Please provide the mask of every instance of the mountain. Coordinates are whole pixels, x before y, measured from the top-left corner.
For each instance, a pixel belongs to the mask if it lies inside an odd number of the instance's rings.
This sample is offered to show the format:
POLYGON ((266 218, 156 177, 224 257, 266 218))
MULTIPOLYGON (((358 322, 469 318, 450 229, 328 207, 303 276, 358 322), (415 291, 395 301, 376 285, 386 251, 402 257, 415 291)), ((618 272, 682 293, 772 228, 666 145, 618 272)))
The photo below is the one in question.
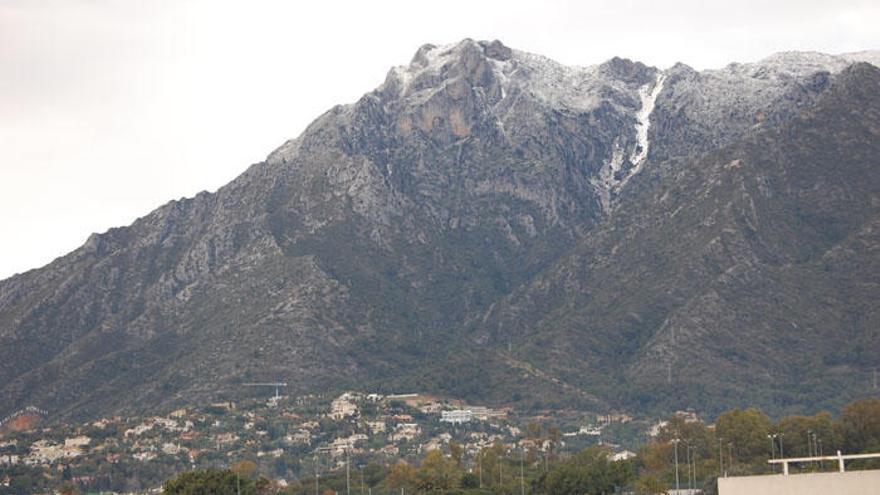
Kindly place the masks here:
POLYGON ((513 403, 521 407, 625 408, 645 412, 690 406, 706 412, 751 402, 773 411, 833 407, 869 391, 867 376, 880 362, 877 313, 880 188, 880 69, 863 62, 872 52, 843 56, 785 52, 759 62, 700 72, 680 63, 666 71, 618 58, 590 67, 570 67, 493 42, 466 40, 447 46, 423 45, 408 65, 392 68, 383 84, 351 105, 337 106, 219 191, 168 203, 126 227, 90 236, 84 246, 44 267, 0 281, 0 415, 34 404, 59 417, 85 417, 246 395, 242 382, 285 379, 295 393, 346 388, 433 392, 492 403, 513 403))

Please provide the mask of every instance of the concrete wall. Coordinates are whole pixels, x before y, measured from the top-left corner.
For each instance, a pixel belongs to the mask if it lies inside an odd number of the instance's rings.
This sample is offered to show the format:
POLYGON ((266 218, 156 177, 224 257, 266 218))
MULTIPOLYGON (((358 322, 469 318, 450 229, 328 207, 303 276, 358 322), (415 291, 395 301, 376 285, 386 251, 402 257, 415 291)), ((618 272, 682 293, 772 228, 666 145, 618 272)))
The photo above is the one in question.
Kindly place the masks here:
POLYGON ((880 495, 880 470, 803 474, 751 476, 719 478, 719 495, 880 495))

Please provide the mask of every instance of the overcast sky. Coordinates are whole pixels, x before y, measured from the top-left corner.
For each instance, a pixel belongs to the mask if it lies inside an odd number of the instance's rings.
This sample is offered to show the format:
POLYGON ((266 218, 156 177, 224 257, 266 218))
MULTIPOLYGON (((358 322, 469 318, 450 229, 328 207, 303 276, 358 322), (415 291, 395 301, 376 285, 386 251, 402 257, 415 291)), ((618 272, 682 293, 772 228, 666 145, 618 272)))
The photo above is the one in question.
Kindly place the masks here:
POLYGON ((449 43, 463 38, 500 39, 509 46, 545 55, 568 64, 589 65, 620 55, 665 68, 680 60, 697 68, 717 68, 733 61, 753 61, 780 50, 815 50, 834 53, 880 48, 880 1, 707 1, 480 1, 474 0, 313 2, 186 0, 152 1, 106 0, 0 0, 0 279, 42 265, 82 244, 90 233, 127 224, 169 200, 220 187, 284 141, 299 134, 311 120, 334 104, 350 102, 380 84, 391 66, 407 63, 421 43, 449 43))

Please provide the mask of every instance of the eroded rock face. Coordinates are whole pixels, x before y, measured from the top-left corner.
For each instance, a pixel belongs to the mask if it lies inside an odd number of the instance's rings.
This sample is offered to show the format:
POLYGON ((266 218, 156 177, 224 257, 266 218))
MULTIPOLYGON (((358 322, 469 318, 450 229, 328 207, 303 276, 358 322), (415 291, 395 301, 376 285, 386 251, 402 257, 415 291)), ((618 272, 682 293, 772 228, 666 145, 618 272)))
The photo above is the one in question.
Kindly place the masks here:
MULTIPOLYGON (((681 64, 664 71, 619 58, 592 67, 567 67, 540 56, 511 49, 498 42, 464 40, 453 45, 422 45, 408 65, 392 68, 383 84, 353 104, 335 107, 316 119, 301 136, 288 142, 219 191, 168 203, 129 226, 91 236, 83 247, 41 269, 0 282, 0 388, 3 409, 36 403, 57 414, 81 415, 210 398, 238 383, 286 376, 304 390, 354 383, 398 388, 428 383, 435 391, 484 400, 508 400, 513 382, 521 394, 564 399, 578 386, 577 396, 591 407, 602 407, 609 396, 591 394, 597 378, 625 367, 637 382, 657 371, 638 362, 638 355, 663 356, 671 323, 644 314, 653 312, 633 302, 622 305, 632 311, 604 313, 570 294, 611 301, 631 287, 566 272, 570 258, 588 272, 619 263, 628 267, 618 281, 648 274, 657 258, 628 255, 666 243, 662 235, 633 226, 663 223, 644 212, 666 211, 673 189, 680 212, 696 206, 685 201, 719 178, 702 173, 693 158, 751 138, 755 149, 776 149, 770 132, 818 106, 852 63, 839 58, 789 54, 753 64, 699 73, 681 64), (499 355, 508 327, 513 338, 548 342, 546 349, 597 349, 626 358, 582 360, 571 354, 551 367, 539 357, 499 355), (538 365, 569 381, 564 386, 544 373, 522 373, 538 365), (688 172, 699 176, 688 190, 678 180, 688 172), (555 328, 537 336, 524 328, 555 328), (601 247, 582 247, 605 238, 601 247), (634 324, 640 331, 619 331, 634 324)), ((794 167, 777 176, 755 172, 749 156, 728 156, 721 171, 755 174, 743 217, 714 210, 701 221, 720 230, 705 252, 675 251, 683 260, 694 255, 723 267, 727 256, 741 263, 754 255, 731 248, 751 242, 750 232, 734 243, 721 242, 733 223, 747 221, 756 229, 764 220, 760 202, 783 198, 786 181, 803 181, 794 167)), ((684 286, 696 280, 680 272, 670 278, 681 285, 648 286, 641 297, 650 307, 663 294, 685 294, 684 286)), ((835 183, 833 194, 847 196, 845 185, 835 183)), ((843 207, 830 201, 825 208, 835 211, 843 207)))

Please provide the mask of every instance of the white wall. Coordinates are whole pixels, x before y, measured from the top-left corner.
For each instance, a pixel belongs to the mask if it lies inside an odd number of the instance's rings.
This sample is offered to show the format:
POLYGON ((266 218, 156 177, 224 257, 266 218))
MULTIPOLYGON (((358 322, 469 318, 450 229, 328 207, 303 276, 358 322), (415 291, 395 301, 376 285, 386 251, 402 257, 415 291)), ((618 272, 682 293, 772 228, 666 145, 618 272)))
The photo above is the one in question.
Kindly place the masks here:
POLYGON ((752 476, 719 478, 719 495, 852 495, 880 495, 880 470, 862 471, 801 474, 794 474, 786 476, 780 474, 774 475, 752 476))

